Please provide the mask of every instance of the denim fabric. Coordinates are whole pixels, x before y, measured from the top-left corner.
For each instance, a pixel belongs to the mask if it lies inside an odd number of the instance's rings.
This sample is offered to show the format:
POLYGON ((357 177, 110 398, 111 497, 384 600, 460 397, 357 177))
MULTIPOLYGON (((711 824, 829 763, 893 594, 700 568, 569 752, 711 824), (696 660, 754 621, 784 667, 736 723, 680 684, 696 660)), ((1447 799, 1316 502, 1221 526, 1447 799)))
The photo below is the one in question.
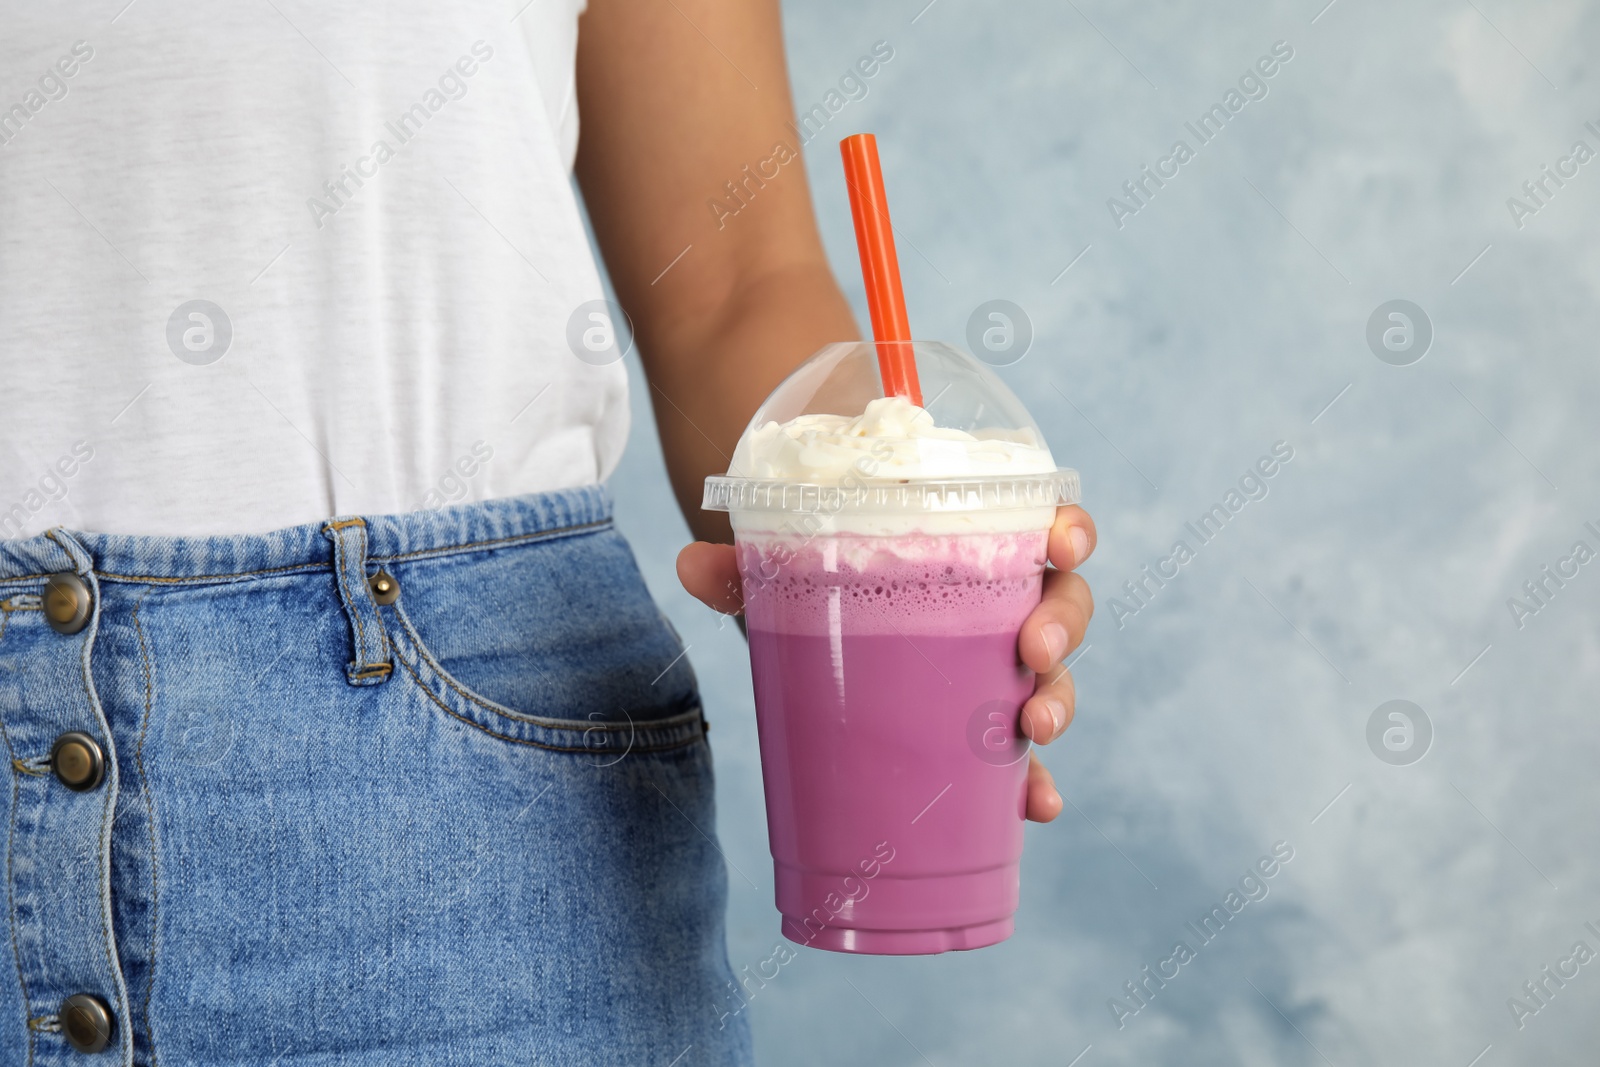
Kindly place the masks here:
POLYGON ((402 516, 351 518, 258 536, 186 539, 104 536, 60 531, 0 546, 0 713, 11 773, 1 792, 7 925, 0 969, 0 1064, 35 1067, 95 1063, 272 1067, 749 1063, 749 1036, 740 1016, 719 1017, 732 977, 724 946, 725 869, 715 843, 711 761, 694 678, 677 635, 650 600, 627 544, 611 525, 605 491, 593 487, 402 516), (80 991, 104 998, 117 1019, 111 1048, 90 1056, 71 1050, 56 1021, 62 998, 80 991), (90 733, 108 753, 106 781, 90 792, 71 793, 49 771, 50 746, 68 729, 90 733), (70 637, 51 629, 40 605, 47 575, 76 572, 94 593, 90 625, 70 637), (366 581, 382 569, 399 582, 399 600, 381 605, 366 581))

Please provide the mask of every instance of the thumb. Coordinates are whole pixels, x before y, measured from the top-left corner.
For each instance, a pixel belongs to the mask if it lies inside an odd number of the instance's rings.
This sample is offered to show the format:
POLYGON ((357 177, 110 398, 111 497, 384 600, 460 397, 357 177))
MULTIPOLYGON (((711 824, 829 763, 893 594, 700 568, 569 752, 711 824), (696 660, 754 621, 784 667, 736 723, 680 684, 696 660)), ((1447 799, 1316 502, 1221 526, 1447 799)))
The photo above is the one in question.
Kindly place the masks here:
POLYGON ((681 582, 688 592, 713 609, 724 614, 736 615, 743 612, 743 602, 734 546, 704 542, 694 542, 685 547, 677 558, 677 572, 681 582))

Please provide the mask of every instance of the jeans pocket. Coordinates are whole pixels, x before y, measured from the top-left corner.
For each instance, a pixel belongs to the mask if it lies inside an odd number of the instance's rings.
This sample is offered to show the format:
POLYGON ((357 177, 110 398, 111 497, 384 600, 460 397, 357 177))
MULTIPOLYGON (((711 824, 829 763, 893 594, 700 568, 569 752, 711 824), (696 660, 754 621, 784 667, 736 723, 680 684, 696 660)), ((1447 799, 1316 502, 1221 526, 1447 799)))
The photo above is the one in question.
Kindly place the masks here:
POLYGON ((697 741, 704 733, 698 692, 684 646, 651 599, 624 539, 610 529, 513 548, 389 564, 402 592, 394 604, 381 608, 396 662, 393 680, 418 687, 438 709, 497 737, 563 751, 601 754, 664 750, 697 741))
POLYGON ((697 697, 664 716, 636 720, 623 709, 622 719, 592 713, 586 718, 564 718, 530 714, 505 706, 471 689, 455 678, 428 649, 403 610, 396 609, 392 617, 399 623, 389 634, 401 680, 419 688, 441 711, 501 739, 558 751, 622 757, 632 752, 664 751, 701 740, 705 731, 701 707, 697 697))

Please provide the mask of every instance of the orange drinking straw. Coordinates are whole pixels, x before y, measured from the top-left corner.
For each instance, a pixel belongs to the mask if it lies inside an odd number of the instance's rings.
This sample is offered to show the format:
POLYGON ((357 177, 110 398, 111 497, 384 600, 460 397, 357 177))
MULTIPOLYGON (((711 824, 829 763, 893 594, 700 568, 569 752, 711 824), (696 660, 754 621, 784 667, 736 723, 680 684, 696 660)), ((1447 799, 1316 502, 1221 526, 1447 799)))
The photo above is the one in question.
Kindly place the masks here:
POLYGON ((902 396, 921 407, 922 400, 913 354, 910 329, 875 137, 865 133, 844 138, 840 143, 866 293, 879 359, 880 371, 886 395, 902 396))

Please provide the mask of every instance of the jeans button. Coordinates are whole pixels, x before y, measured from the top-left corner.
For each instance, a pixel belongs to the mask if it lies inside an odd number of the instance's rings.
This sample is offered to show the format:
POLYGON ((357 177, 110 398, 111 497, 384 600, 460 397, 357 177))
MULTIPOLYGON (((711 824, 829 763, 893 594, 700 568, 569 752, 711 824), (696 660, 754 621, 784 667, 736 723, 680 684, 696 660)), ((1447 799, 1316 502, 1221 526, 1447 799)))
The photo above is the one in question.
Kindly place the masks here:
POLYGON ((51 627, 64 634, 74 634, 84 629, 89 620, 92 602, 89 587, 77 574, 61 573, 50 576, 47 582, 43 599, 44 610, 51 627))
POLYGON ((59 1019, 62 1032, 73 1049, 82 1053, 96 1053, 108 1048, 113 1028, 113 1017, 106 1003, 98 997, 87 994, 75 994, 64 999, 59 1012, 59 1019))
POLYGON ((51 764, 53 772, 61 783, 71 790, 81 792, 91 791, 100 784, 104 775, 104 761, 103 752, 93 738, 84 733, 73 731, 61 735, 51 749, 51 764))
POLYGON ((369 583, 375 602, 380 605, 391 605, 398 599, 400 591, 398 583, 394 578, 385 571, 381 570, 370 579, 369 583))

